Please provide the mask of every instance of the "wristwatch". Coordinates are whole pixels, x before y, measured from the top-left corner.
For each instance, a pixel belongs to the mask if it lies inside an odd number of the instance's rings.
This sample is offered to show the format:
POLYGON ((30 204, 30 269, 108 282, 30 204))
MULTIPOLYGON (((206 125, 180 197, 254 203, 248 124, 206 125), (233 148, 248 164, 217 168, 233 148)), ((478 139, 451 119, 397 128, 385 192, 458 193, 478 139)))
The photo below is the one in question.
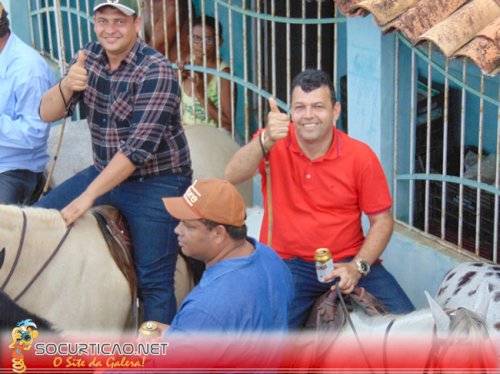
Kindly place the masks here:
POLYGON ((357 259, 355 262, 358 272, 363 276, 367 276, 370 271, 370 264, 366 261, 362 259, 357 259))

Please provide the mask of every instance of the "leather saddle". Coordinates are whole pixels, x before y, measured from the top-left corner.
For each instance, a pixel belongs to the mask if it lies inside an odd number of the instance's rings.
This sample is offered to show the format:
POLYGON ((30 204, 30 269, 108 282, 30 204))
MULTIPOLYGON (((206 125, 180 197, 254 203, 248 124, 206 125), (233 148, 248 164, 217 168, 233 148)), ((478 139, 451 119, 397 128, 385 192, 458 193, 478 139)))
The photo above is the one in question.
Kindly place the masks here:
MULTIPOLYGON (((313 306, 305 324, 306 329, 313 329, 319 331, 339 333, 345 324, 347 319, 346 310, 341 306, 337 291, 328 290, 324 295, 320 296, 313 306)), ((383 315, 389 313, 381 301, 373 296, 362 287, 356 287, 352 293, 344 296, 347 312, 351 312, 357 306, 370 316, 383 315)))
POLYGON ((137 279, 132 256, 132 244, 127 223, 123 215, 114 207, 107 205, 103 205, 92 208, 92 213, 96 219, 99 227, 108 245, 110 253, 118 267, 128 281, 132 296, 135 299, 137 287, 137 279))

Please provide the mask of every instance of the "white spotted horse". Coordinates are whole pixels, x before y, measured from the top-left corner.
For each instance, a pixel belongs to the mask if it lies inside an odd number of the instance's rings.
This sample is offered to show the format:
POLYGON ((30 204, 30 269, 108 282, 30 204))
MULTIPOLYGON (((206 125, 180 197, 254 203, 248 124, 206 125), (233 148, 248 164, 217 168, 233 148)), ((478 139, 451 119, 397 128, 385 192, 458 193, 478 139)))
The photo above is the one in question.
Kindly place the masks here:
POLYGON ((464 262, 450 270, 445 276, 436 293, 436 299, 439 304, 446 309, 452 309, 460 306, 468 308, 472 307, 476 301, 481 287, 486 287, 489 295, 489 306, 485 318, 490 335, 496 335, 500 348, 500 265, 496 265, 482 262, 464 262))

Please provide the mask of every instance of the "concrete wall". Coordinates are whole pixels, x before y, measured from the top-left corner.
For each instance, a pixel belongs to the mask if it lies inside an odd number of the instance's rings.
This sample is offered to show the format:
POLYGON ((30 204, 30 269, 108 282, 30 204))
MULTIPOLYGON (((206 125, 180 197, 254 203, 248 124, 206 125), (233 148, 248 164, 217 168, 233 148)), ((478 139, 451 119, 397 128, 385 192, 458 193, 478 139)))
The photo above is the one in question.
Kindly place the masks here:
POLYGON ((31 37, 29 23, 29 14, 28 1, 10 0, 1 0, 1 1, 8 13, 8 17, 10 22, 10 27, 13 32, 28 44, 31 45, 31 37))

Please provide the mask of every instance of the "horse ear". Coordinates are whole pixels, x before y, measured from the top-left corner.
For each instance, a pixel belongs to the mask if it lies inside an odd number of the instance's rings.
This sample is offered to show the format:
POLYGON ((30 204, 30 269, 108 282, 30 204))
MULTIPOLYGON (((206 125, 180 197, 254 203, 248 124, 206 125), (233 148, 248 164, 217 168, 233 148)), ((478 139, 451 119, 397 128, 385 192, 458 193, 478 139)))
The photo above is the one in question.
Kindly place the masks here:
POLYGON ((477 295, 474 306, 474 311, 479 314, 484 318, 486 317, 489 305, 490 300, 489 289, 489 283, 487 282, 481 282, 481 283, 478 287, 477 291, 477 295))
POLYGON ((0 268, 2 267, 4 262, 5 256, 5 247, 0 250, 0 268))
POLYGON ((431 312, 433 316, 436 326, 436 331, 438 338, 445 338, 449 335, 450 325, 450 318, 444 311, 441 307, 430 295, 427 291, 424 291, 430 307, 431 312))

